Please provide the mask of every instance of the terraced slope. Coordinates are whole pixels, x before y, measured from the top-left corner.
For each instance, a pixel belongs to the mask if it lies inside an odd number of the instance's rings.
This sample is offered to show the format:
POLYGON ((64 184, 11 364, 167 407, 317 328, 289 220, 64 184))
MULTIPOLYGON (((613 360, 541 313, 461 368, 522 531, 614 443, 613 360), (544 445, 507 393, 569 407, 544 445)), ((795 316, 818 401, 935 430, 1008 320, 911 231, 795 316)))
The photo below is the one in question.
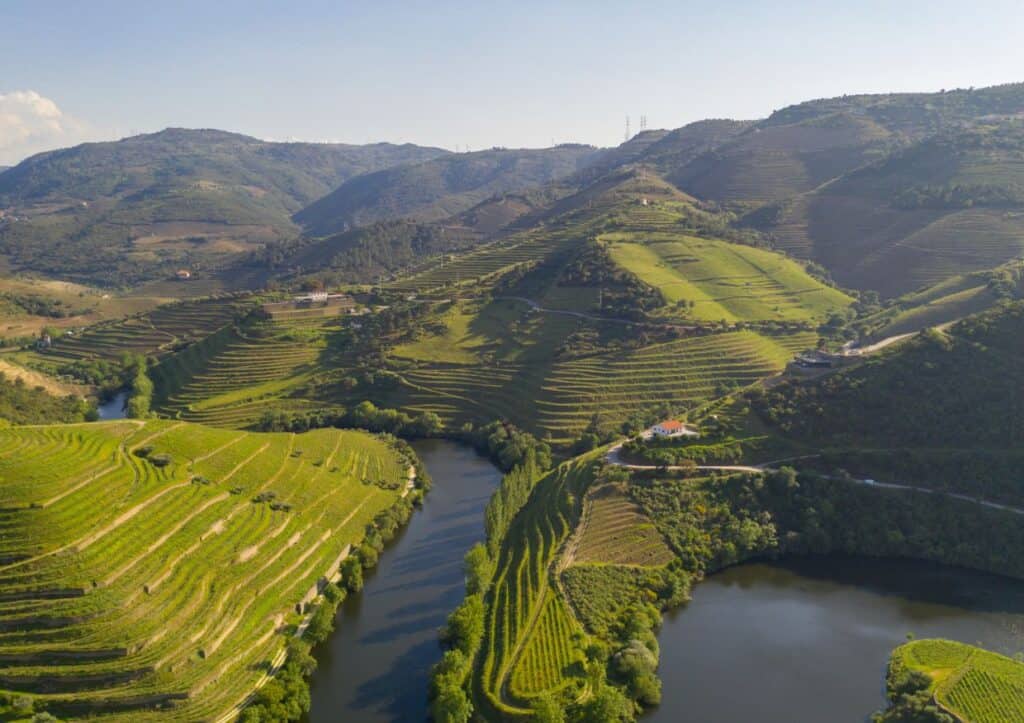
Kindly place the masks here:
POLYGON ((960 274, 992 268, 1024 254, 1024 160, 1024 128, 1013 123, 944 135, 921 142, 878 163, 849 174, 809 194, 779 206, 776 215, 762 227, 775 235, 782 249, 814 259, 828 268, 839 283, 849 287, 876 290, 884 296, 897 296, 960 274))
POLYGON ((363 433, 322 430, 305 434, 253 434, 169 421, 122 422, 0 429, 0 595, 0 689, 26 695, 61 719, 198 721, 217 719, 242 701, 280 658, 285 639, 300 620, 296 607, 315 598, 318 582, 332 575, 349 546, 360 541, 366 524, 379 512, 393 504, 406 486, 409 461, 384 441, 363 433))
POLYGON ((63 337, 55 342, 52 347, 43 351, 42 356, 57 361, 71 361, 90 358, 117 359, 126 353, 160 356, 183 344, 201 339, 230 323, 245 308, 245 302, 231 299, 208 299, 165 305, 145 314, 128 318, 114 323, 97 325, 76 336, 63 337))
POLYGON ((223 427, 243 428, 254 425, 268 408, 298 410, 315 403, 309 400, 283 399, 308 380, 319 369, 317 365, 325 346, 324 331, 334 320, 330 318, 315 315, 247 324, 242 327, 228 327, 198 344, 166 359, 151 372, 155 382, 157 407, 164 414, 182 419, 223 427))
MULTIPOLYGON (((641 242, 635 234, 607 234, 601 239, 608 242, 612 260, 658 290, 670 305, 689 304, 686 317, 701 321, 801 321, 821 319, 848 306, 851 301, 849 297, 811 277, 798 263, 771 251, 715 240, 675 234, 647 234, 641 242)), ((679 313, 672 309, 665 309, 664 314, 679 313)))
MULTIPOLYGON (((421 363, 399 372, 406 384, 384 401, 416 412, 433 411, 450 423, 469 418, 506 418, 560 443, 576 438, 596 414, 623 420, 638 411, 658 405, 695 406, 738 386, 746 386, 782 370, 796 353, 813 345, 817 336, 809 331, 771 337, 747 330, 687 338, 628 351, 599 353, 576 359, 526 357, 498 365, 485 363, 421 363)), ((555 323, 572 327, 586 324, 561 317, 555 323)))
POLYGON ((936 639, 912 641, 896 649, 890 662, 890 676, 898 676, 912 671, 926 674, 932 681, 929 690, 940 705, 961 720, 970 723, 1005 723, 1024 719, 1024 664, 1004 656, 961 643, 936 639))
POLYGON ((490 717, 525 715, 535 696, 572 686, 583 688, 582 667, 573 664, 584 659, 577 633, 582 632, 555 587, 550 569, 560 546, 568 536, 579 513, 574 501, 591 481, 589 467, 583 464, 565 464, 539 482, 530 502, 517 517, 503 541, 487 604, 483 645, 474 672, 474 692, 482 707, 479 712, 490 717))

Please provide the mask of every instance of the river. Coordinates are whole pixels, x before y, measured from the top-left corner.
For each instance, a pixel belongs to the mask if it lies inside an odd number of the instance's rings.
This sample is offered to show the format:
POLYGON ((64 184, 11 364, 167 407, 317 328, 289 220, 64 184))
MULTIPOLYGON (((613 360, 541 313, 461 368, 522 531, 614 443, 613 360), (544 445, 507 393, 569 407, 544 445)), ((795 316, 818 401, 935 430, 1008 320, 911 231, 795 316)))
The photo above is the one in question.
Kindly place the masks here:
POLYGON ((747 564, 713 575, 695 587, 691 603, 666 615, 660 636, 663 705, 643 719, 645 723, 687 721, 710 723, 756 720, 760 723, 816 723, 822 721, 861 721, 884 704, 884 675, 889 653, 911 633, 918 637, 947 637, 1013 655, 1024 648, 1024 582, 923 562, 834 557, 794 560, 779 564, 747 564))
POLYGON ((98 405, 99 420, 106 420, 123 419, 126 415, 125 405, 127 400, 128 394, 127 390, 120 390, 113 395, 110 399, 98 405))
MULTIPOLYGON (((834 557, 741 565, 712 576, 695 587, 691 603, 667 614, 660 634, 663 705, 643 718, 644 723, 758 721, 762 723, 817 723, 821 721, 861 721, 884 704, 884 674, 889 652, 911 633, 919 637, 948 637, 1010 654, 1024 649, 1024 582, 922 562, 834 557)), ((378 567, 367 575, 365 588, 341 605, 336 633, 314 651, 320 665, 311 682, 311 723, 374 723, 425 720, 428 671, 441 655, 436 633, 463 597, 462 556, 482 535, 483 508, 502 475, 493 465, 470 449, 434 439, 414 445, 435 483, 423 507, 383 553, 378 567)))
POLYGON ((377 723, 387 721, 421 721, 427 719, 427 689, 429 668, 442 657, 437 634, 450 612, 461 602, 464 591, 462 557, 474 543, 483 539, 483 509, 502 476, 499 470, 471 449, 438 439, 413 443, 434 483, 422 510, 415 512, 407 526, 382 554, 377 568, 367 574, 363 592, 352 596, 340 607, 336 633, 314 652, 320 666, 311 679, 312 708, 308 718, 311 723, 377 723))

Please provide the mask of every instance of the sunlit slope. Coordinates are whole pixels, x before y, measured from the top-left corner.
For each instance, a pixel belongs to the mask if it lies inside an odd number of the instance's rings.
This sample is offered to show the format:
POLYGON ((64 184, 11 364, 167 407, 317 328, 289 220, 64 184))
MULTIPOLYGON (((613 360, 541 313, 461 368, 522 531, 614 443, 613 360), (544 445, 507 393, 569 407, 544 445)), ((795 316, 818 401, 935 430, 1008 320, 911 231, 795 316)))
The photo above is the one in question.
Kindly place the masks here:
POLYGON ((360 542, 366 523, 396 500, 406 486, 408 461, 382 440, 363 433, 323 430, 300 435, 244 433, 169 421, 11 428, 0 432, 0 658, 3 662, 0 689, 29 695, 60 719, 96 716, 113 720, 213 720, 244 699, 278 655, 298 618, 295 605, 310 598, 319 579, 331 574, 349 544, 360 542))
POLYGON ((929 691, 940 705, 961 720, 970 723, 1002 723, 1024 719, 1024 664, 1016 660, 972 646, 947 640, 931 639, 910 642, 896 649, 890 663, 890 676, 896 677, 909 672, 925 673, 932 681, 929 691))
POLYGON ((682 313, 697 321, 806 321, 825 318, 831 313, 845 308, 852 301, 849 297, 813 278, 796 262, 774 252, 722 241, 675 234, 655 234, 642 237, 632 234, 610 234, 601 238, 610 244, 609 250, 614 261, 660 292, 670 306, 665 314, 682 313))
MULTIPOLYGON (((814 345, 817 336, 811 332, 794 332, 776 335, 739 331, 689 337, 620 351, 607 350, 563 358, 558 351, 570 335, 596 333, 590 321, 554 314, 531 314, 525 304, 509 301, 492 303, 479 310, 460 307, 441 317, 446 325, 439 331, 393 349, 402 384, 377 398, 377 402, 418 412, 433 411, 451 424, 470 419, 505 418, 559 442, 576 438, 596 414, 623 420, 633 413, 666 403, 678 407, 698 405, 738 386, 746 386, 782 370, 795 353, 814 345)), ((629 334, 624 326, 611 333, 629 334)))

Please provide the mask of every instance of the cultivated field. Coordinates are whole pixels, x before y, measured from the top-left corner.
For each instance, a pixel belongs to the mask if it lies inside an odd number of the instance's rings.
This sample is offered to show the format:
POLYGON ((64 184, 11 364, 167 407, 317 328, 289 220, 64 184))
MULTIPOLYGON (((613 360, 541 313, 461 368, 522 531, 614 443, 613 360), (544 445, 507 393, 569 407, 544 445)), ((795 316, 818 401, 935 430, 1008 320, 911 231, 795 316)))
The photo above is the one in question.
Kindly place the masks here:
POLYGON ((61 719, 213 721, 244 700, 282 655, 285 638, 301 619, 296 607, 315 598, 318 582, 333 574, 350 545, 360 542, 367 522, 394 503, 405 486, 409 461, 382 440, 363 433, 323 430, 302 434, 257 434, 208 428, 176 421, 120 422, 0 429, 0 609, 0 689, 29 697, 61 719))
POLYGON ((216 426, 240 428, 253 425, 268 408, 297 410, 313 402, 305 400, 283 400, 287 395, 306 382, 317 369, 316 363, 325 346, 322 332, 330 320, 321 316, 252 323, 240 328, 226 327, 203 341, 167 358, 153 370, 158 408, 167 415, 216 426))
POLYGON ((567 463, 549 474, 538 483, 530 502, 515 519, 503 542, 488 600, 483 646, 473 680, 478 697, 493 714, 522 715, 532 699, 543 693, 557 691, 571 685, 583 686, 582 666, 583 654, 580 644, 582 630, 569 611, 553 583, 551 567, 560 546, 571 532, 578 514, 573 498, 581 494, 592 477, 587 464, 567 463))
POLYGON ((42 351, 40 356, 55 361, 71 361, 90 358, 117 359, 126 353, 161 356, 184 344, 200 340, 232 322, 245 307, 244 302, 231 299, 210 299, 164 305, 144 314, 115 322, 95 325, 78 335, 57 339, 51 348, 42 351))
POLYGON ((797 263, 777 253, 722 241, 672 234, 649 235, 640 242, 635 234, 608 234, 601 238, 610 243, 609 250, 614 261, 660 291, 669 304, 666 315, 681 315, 697 321, 807 321, 826 318, 829 314, 844 309, 852 300, 845 294, 814 279, 797 263), (690 307, 681 314, 680 302, 686 302, 690 307))
POLYGON ((605 485, 594 489, 587 494, 575 539, 575 543, 572 557, 575 563, 599 563, 615 565, 650 566, 665 565, 673 559, 674 555, 650 519, 617 486, 605 485))
POLYGON ((965 644, 946 640, 921 640, 908 643, 896 649, 890 663, 894 670, 920 671, 928 675, 933 681, 931 689, 937 702, 960 720, 976 723, 1010 723, 1024 719, 1024 663, 965 644))

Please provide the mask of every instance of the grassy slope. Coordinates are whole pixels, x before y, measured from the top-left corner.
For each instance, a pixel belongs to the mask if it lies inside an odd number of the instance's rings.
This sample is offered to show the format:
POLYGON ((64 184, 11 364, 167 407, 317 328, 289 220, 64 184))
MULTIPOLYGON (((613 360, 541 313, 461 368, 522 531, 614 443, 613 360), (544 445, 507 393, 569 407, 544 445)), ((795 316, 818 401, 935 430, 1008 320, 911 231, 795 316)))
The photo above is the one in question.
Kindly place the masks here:
POLYGON ((346 545, 359 542, 365 524, 399 494, 362 483, 364 479, 405 482, 407 464, 382 441, 362 433, 325 430, 299 435, 258 435, 165 421, 123 422, 73 426, 22 427, 0 431, 0 475, 4 504, 0 527, 0 654, 6 662, 0 688, 34 694, 63 719, 95 711, 113 720, 193 720, 213 718, 238 703, 261 677, 266 664, 276 656, 296 616, 293 609, 323 575, 329 575, 346 545), (173 459, 162 469, 131 453, 145 444, 173 459), (292 509, 277 511, 251 498, 269 490, 292 509), (164 712, 149 709, 160 700, 174 705, 164 712))
POLYGON ((849 297, 809 276, 799 264, 773 252, 710 239, 703 239, 675 234, 650 235, 640 243, 632 241, 633 235, 609 234, 602 238, 609 242, 613 260, 661 292, 670 305, 684 300, 696 303, 688 317, 702 321, 803 321, 826 318, 830 313, 841 310, 850 303, 849 297))
POLYGON ((1004 656, 961 643, 945 640, 916 640, 903 645, 895 650, 890 662, 890 672, 918 671, 926 674, 933 680, 930 690, 939 704, 962 720, 971 723, 998 723, 1024 719, 1024 664, 1004 656))

